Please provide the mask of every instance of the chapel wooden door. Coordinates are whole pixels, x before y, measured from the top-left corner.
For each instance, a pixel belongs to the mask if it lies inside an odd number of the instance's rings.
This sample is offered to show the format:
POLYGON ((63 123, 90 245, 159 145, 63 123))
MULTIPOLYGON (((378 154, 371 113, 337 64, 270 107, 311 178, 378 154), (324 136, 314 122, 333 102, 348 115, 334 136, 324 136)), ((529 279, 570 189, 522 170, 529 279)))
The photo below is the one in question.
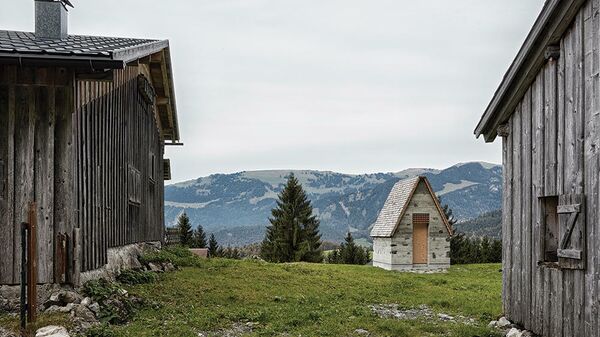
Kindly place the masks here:
POLYGON ((429 214, 413 214, 413 264, 428 264, 428 236, 429 218, 429 214))

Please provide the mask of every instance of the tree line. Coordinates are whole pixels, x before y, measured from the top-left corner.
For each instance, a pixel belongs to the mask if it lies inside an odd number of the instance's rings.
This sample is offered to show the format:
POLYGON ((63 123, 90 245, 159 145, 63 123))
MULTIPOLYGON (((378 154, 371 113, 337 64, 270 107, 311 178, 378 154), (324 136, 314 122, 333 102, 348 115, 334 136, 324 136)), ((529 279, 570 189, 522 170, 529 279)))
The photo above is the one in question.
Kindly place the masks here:
MULTIPOLYGON (((494 263, 502 263, 502 244, 501 240, 491 239, 487 237, 468 237, 465 233, 455 232, 450 240, 450 255, 451 263, 456 265, 465 264, 494 263)), ((453 215, 453 211, 448 205, 444 205, 443 210, 452 228, 454 228, 457 221, 453 215)))

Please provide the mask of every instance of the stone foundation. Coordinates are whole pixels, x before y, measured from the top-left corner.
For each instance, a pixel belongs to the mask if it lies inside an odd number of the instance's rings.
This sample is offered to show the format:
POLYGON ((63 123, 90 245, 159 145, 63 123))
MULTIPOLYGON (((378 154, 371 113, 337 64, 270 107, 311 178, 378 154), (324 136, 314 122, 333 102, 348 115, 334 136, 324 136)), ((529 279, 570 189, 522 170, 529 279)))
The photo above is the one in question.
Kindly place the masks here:
MULTIPOLYGON (((80 275, 81 284, 91 280, 103 278, 113 280, 120 271, 127 269, 134 269, 143 267, 140 262, 139 259, 142 254, 149 251, 158 250, 162 247, 160 242, 152 242, 148 243, 141 243, 118 247, 108 249, 108 263, 101 268, 96 270, 85 272, 80 275)), ((20 304, 20 285, 14 286, 0 286, 0 311, 9 312, 18 312, 20 304)), ((38 304, 40 308, 51 296, 50 295, 60 290, 72 290, 72 286, 53 284, 37 285, 38 304)))
POLYGON ((88 281, 102 278, 110 280, 114 280, 115 276, 118 275, 121 270, 132 269, 138 269, 143 267, 140 262, 139 259, 144 252, 155 250, 159 250, 161 247, 161 242, 150 242, 146 243, 141 243, 112 248, 109 248, 107 252, 108 258, 108 263, 101 268, 86 272, 80 274, 81 285, 88 281))
POLYGON ((450 269, 450 264, 432 264, 424 265, 402 264, 395 264, 385 263, 374 261, 372 266, 392 271, 413 272, 445 272, 449 267, 450 269))

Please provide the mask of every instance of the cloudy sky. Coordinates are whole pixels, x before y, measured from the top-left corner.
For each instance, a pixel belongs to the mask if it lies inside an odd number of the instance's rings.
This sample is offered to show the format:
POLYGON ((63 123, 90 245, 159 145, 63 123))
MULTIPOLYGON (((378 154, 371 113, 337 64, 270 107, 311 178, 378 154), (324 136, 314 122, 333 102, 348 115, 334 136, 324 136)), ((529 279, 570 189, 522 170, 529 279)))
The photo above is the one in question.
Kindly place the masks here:
MULTIPOLYGON (((444 168, 458 162, 473 161, 501 162, 500 143, 488 144, 474 138, 473 129, 543 5, 543 0, 442 0, 420 1, 398 0, 118 0, 89 1, 73 0, 77 8, 70 11, 70 33, 132 37, 167 38, 171 40, 181 133, 185 147, 167 149, 167 156, 172 158, 174 182, 211 174, 263 169, 313 169, 355 173, 390 172, 412 167, 444 168)), ((33 31, 33 1, 14 1, 0 10, 0 29, 33 31)))

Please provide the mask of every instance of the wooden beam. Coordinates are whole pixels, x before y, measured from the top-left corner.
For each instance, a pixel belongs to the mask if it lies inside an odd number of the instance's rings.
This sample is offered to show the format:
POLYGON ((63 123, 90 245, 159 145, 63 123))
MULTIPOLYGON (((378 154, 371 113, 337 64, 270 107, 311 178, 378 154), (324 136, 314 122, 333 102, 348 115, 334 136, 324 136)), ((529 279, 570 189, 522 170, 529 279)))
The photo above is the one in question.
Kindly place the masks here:
POLYGON ((510 125, 507 123, 503 124, 498 127, 497 135, 503 138, 504 138, 508 137, 510 134, 510 125))
POLYGON ((166 97, 158 97, 156 100, 156 104, 159 105, 169 105, 171 101, 170 102, 170 98, 166 97))

